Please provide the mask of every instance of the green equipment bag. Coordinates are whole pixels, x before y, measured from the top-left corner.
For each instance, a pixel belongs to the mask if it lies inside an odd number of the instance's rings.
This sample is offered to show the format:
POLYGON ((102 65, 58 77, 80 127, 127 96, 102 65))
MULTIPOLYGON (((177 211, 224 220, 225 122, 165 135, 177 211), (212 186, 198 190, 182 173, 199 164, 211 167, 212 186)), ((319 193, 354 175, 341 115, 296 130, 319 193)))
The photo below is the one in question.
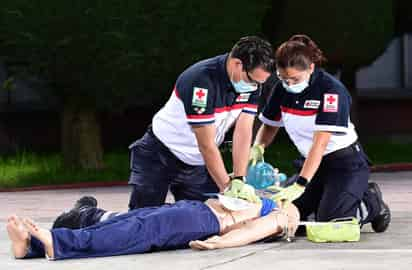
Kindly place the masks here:
POLYGON ((360 224, 356 218, 342 218, 338 219, 334 219, 329 222, 301 222, 302 225, 306 225, 307 238, 311 241, 319 243, 326 242, 355 242, 360 240, 360 224))

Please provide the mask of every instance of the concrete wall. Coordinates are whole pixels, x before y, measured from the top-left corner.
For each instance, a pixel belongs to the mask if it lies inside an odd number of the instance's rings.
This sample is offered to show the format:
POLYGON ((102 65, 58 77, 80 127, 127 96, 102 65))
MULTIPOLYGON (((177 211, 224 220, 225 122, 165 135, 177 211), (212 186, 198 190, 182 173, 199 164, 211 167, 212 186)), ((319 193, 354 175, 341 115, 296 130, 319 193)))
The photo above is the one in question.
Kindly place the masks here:
POLYGON ((385 52, 370 65, 359 70, 356 75, 356 82, 357 88, 361 91, 364 89, 374 89, 381 90, 391 88, 405 88, 406 91, 412 91, 412 34, 405 34, 404 36, 396 38, 389 44, 385 52))

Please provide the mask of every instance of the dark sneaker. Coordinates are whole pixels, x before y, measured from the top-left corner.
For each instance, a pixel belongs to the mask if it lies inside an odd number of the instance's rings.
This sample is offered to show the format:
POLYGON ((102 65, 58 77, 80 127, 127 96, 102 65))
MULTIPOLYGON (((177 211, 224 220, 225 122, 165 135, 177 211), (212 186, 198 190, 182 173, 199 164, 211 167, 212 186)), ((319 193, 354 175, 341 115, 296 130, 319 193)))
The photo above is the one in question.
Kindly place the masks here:
POLYGON ((68 212, 64 212, 58 216, 54 222, 53 221, 52 229, 60 228, 79 229, 81 226, 80 222, 80 218, 81 216, 79 211, 77 210, 71 210, 68 212))
POLYGON ((305 237, 307 236, 306 227, 305 225, 299 225, 296 231, 295 236, 298 237, 305 237))
POLYGON ((80 211, 85 208, 90 207, 97 207, 97 201, 94 197, 90 196, 84 196, 77 200, 74 206, 74 209, 76 209, 80 211))
POLYGON ((380 210, 379 213, 371 222, 372 227, 375 232, 380 233, 386 231, 390 223, 391 219, 391 215, 390 210, 388 206, 383 200, 382 192, 377 184, 373 182, 372 182, 368 184, 368 190, 376 195, 380 206, 380 210))
POLYGON ((97 207, 97 201, 94 197, 90 196, 84 196, 77 200, 73 208, 67 212, 64 212, 56 218, 56 219, 53 223, 52 227, 53 229, 57 228, 61 228, 78 229, 81 227, 81 212, 86 209, 92 207, 97 207))

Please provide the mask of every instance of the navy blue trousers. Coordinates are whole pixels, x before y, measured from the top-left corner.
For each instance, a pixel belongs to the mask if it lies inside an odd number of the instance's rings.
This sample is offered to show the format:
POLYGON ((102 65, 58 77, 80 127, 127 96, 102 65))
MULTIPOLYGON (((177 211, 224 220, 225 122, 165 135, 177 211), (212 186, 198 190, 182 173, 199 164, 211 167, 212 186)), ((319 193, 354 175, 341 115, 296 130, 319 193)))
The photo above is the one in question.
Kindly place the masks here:
POLYGON ((129 182, 132 187, 132 191, 129 202, 129 209, 150 206, 158 206, 164 203, 169 187, 176 201, 184 199, 205 201, 208 198, 204 196, 204 193, 209 193, 218 192, 219 189, 209 174, 205 166, 192 166, 184 163, 177 158, 162 142, 158 140, 149 125, 148 129, 143 137, 130 146, 131 153, 130 162, 130 166, 131 172, 129 182))
MULTIPOLYGON (((191 240, 204 239, 213 235, 219 234, 220 228, 218 220, 208 206, 199 201, 182 200, 173 204, 168 204, 157 207, 149 207, 136 209, 86 228, 74 230, 63 228, 51 229, 55 259, 83 258, 133 254, 161 250, 186 248, 191 240)), ((30 248, 26 258, 40 257, 45 255, 43 246, 36 238, 32 237, 30 248)))
POLYGON ((353 217, 360 217, 361 225, 370 222, 379 212, 379 204, 376 196, 372 193, 368 191, 369 166, 367 157, 359 145, 354 146, 343 154, 331 154, 324 157, 317 172, 306 188, 302 196, 297 199, 293 202, 299 210, 302 221, 314 212, 317 221, 329 221, 336 218, 353 217), (361 202, 365 206, 362 212, 361 202))

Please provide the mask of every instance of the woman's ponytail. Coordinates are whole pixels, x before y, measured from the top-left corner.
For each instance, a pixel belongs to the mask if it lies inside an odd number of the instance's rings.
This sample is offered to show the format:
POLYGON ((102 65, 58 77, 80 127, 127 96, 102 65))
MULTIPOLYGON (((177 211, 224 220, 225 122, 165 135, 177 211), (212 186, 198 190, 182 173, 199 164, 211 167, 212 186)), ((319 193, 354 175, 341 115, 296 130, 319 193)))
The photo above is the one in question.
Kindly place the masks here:
POLYGON ((276 63, 277 67, 282 68, 294 67, 303 70, 309 69, 310 64, 314 63, 315 65, 320 66, 327 61, 322 52, 319 48, 315 42, 306 35, 298 34, 293 36, 286 42, 279 46, 276 52, 276 63))

